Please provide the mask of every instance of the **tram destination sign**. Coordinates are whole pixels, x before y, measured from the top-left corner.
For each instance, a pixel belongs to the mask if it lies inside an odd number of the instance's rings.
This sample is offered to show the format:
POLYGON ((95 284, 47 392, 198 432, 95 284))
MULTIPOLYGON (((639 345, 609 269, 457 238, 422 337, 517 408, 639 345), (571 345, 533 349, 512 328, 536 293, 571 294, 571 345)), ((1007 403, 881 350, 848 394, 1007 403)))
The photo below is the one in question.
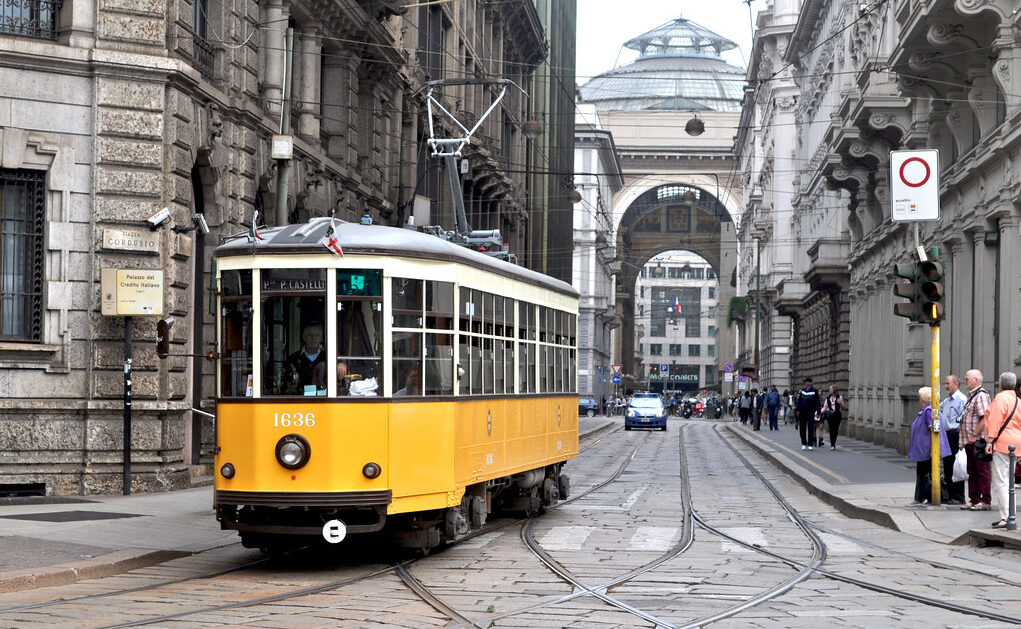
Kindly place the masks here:
POLYGON ((105 268, 101 270, 101 314, 107 316, 158 316, 164 314, 164 271, 159 269, 127 269, 105 268))

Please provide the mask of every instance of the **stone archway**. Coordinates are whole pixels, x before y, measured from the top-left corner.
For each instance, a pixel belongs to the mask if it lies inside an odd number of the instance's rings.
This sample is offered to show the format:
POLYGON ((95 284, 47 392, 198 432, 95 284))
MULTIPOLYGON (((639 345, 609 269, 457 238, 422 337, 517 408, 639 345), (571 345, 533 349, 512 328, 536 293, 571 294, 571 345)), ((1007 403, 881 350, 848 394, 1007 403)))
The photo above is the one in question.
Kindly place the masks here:
POLYGON ((730 282, 737 260, 737 240, 732 214, 717 196, 702 186, 691 183, 663 183, 657 184, 639 192, 632 187, 625 204, 618 205, 621 211, 616 212, 616 250, 620 268, 616 283, 616 305, 622 324, 618 340, 617 355, 622 363, 625 376, 640 377, 635 371, 635 283, 645 263, 658 254, 673 250, 687 250, 700 256, 712 266, 719 278, 719 307, 717 311, 717 359, 725 361, 730 358, 734 347, 733 336, 726 324, 726 305, 736 293, 730 282))

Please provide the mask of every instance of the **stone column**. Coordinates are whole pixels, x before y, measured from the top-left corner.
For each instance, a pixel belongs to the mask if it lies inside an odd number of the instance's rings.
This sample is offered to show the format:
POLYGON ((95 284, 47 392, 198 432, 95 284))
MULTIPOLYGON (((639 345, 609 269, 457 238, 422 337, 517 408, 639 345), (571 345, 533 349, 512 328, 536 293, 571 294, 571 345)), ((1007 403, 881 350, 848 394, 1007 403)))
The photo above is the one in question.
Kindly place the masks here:
POLYGON ((285 47, 286 13, 282 0, 267 0, 264 12, 267 27, 261 31, 265 47, 264 72, 262 79, 264 104, 264 109, 269 114, 279 117, 281 110, 285 47))
POLYGON ((994 297, 994 291, 992 279, 995 275, 995 251, 984 244, 984 230, 980 229, 972 233, 973 263, 971 269, 972 297, 971 320, 972 368, 982 369, 987 385, 991 384, 996 375, 995 370, 993 345, 994 339, 990 332, 993 328, 994 316, 992 304, 994 297))
POLYGON ((314 26, 303 26, 296 35, 294 66, 299 79, 297 98, 300 103, 300 113, 297 134, 314 144, 318 143, 320 132, 320 104, 322 97, 320 93, 321 78, 320 74, 321 64, 321 30, 314 26))
POLYGON ((1021 333, 1016 313, 1021 312, 1018 307, 1021 302, 1021 293, 1018 289, 1019 283, 1019 263, 1021 256, 1017 248, 1019 223, 1018 216, 1006 209, 998 219, 999 245, 997 253, 999 257, 1000 275, 996 301, 999 321, 997 341, 999 362, 995 365, 996 375, 1004 371, 1015 370, 1020 363, 1021 333))

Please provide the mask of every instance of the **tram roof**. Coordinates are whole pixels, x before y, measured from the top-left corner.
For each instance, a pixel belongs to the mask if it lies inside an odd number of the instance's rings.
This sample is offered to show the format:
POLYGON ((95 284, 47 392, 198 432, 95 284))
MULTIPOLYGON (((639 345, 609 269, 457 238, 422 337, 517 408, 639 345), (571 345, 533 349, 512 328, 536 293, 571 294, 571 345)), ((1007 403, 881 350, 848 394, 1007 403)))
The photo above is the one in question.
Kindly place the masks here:
MULTIPOLYGON (((434 236, 409 229, 347 222, 334 219, 339 243, 346 254, 391 256, 456 262, 479 268, 524 282, 542 286, 551 290, 574 297, 579 295, 578 291, 570 284, 532 270, 512 264, 434 236)), ((320 254, 324 256, 333 256, 321 242, 330 223, 329 218, 317 217, 306 223, 259 229, 260 241, 254 241, 246 234, 233 235, 215 249, 215 257, 252 255, 320 254)))

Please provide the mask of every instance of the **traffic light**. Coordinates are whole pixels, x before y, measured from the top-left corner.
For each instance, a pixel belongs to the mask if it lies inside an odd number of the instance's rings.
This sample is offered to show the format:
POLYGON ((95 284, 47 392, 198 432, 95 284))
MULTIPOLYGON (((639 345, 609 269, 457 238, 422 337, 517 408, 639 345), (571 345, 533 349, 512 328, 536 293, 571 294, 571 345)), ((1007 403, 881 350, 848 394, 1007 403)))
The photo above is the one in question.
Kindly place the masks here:
POLYGON ((943 299, 944 295, 944 266, 938 259, 939 250, 933 246, 929 252, 927 261, 919 263, 918 280, 919 301, 918 301, 919 321, 933 325, 939 325, 944 313, 943 299))
POLYGON ((916 322, 920 322, 918 274, 920 270, 918 263, 894 264, 894 275, 899 278, 907 279, 909 282, 898 282, 893 287, 894 296, 908 298, 908 303, 894 303, 894 314, 916 322))
POLYGON ((170 330, 174 322, 174 317, 167 317, 157 321, 157 346, 156 350, 157 356, 161 359, 167 358, 169 354, 170 344, 170 330))

